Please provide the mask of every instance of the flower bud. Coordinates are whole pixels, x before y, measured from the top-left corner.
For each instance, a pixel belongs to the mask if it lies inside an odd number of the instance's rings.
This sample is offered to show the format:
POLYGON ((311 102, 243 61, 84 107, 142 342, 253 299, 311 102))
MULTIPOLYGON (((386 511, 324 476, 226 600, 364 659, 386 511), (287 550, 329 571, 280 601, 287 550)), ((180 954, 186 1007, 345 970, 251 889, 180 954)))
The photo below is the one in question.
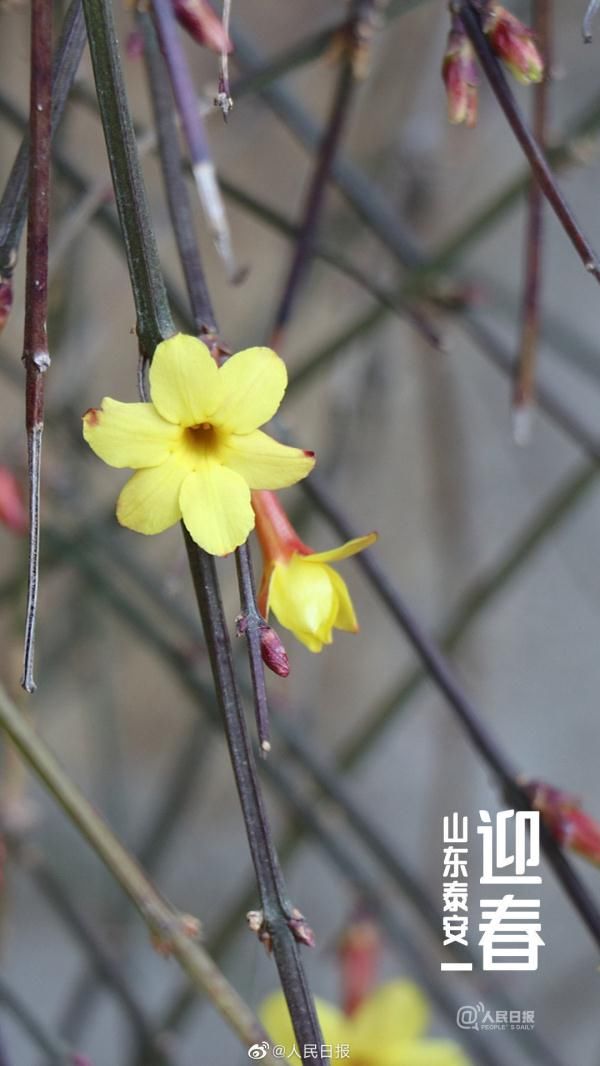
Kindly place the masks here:
POLYGON ((449 34, 442 67, 442 77, 446 88, 448 107, 448 118, 451 124, 464 124, 471 129, 477 123, 477 96, 478 74, 473 49, 466 35, 460 30, 452 29, 449 34))
POLYGON ((559 844, 582 856, 594 864, 600 866, 600 824, 582 809, 579 799, 555 787, 539 781, 531 781, 524 784, 524 790, 530 798, 532 807, 540 811, 544 823, 559 844))
POLYGON ((260 645, 261 655, 264 663, 271 671, 279 676, 284 678, 288 676, 290 670, 288 657, 284 646, 278 634, 269 624, 261 626, 260 635, 260 645))
POLYGON ((382 953, 381 937, 377 926, 367 913, 357 913, 343 933, 338 945, 338 955, 340 963, 344 1012, 349 1016, 355 1013, 373 992, 377 982, 377 976, 382 953))
POLYGON ((173 8, 177 19, 193 38, 198 43, 219 54, 223 52, 229 53, 233 52, 233 45, 225 30, 222 22, 212 9, 206 0, 173 0, 173 8))
POLYGON ((0 523, 16 533, 22 534, 26 532, 28 523, 27 514, 23 499, 20 485, 13 473, 6 467, 0 465, 0 523))
POLYGON ((494 52, 505 64, 517 80, 523 84, 539 83, 542 79, 544 72, 543 60, 535 44, 533 32, 504 7, 498 4, 493 4, 487 10, 483 25, 484 31, 494 52))

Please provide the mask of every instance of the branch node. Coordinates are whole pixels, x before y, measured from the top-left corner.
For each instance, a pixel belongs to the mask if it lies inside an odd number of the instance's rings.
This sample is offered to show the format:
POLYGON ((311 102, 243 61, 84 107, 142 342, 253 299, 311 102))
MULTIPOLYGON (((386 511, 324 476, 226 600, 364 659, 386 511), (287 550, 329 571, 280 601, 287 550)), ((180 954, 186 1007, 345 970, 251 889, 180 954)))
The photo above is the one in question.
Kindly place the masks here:
POLYGON ((288 921, 288 925, 296 941, 310 947, 314 947, 316 942, 315 935, 312 929, 308 924, 304 916, 298 909, 294 907, 291 916, 288 921))
POLYGON ((272 954, 273 942, 272 937, 265 922, 263 910, 247 911, 246 918, 250 931, 256 934, 261 944, 263 944, 268 955, 272 954))
POLYGON ((174 954, 176 947, 176 938, 181 935, 192 941, 200 940, 201 933, 201 922, 195 917, 186 913, 174 913, 167 918, 151 901, 143 906, 143 916, 148 925, 150 940, 155 951, 164 958, 169 958, 174 954))
POLYGON ((49 368, 51 364, 51 360, 48 351, 41 350, 35 352, 32 358, 32 362, 40 373, 45 373, 49 368))

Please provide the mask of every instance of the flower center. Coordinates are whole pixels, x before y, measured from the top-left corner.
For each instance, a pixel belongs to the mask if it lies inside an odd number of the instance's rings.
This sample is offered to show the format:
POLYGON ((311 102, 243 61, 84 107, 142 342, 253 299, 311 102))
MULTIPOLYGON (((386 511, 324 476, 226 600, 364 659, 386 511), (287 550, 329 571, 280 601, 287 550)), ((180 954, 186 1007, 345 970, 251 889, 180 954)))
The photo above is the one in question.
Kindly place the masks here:
POLYGON ((199 451, 203 453, 210 451, 215 450, 218 442, 217 432, 214 426, 210 422, 205 422, 198 425, 188 427, 185 432, 186 440, 189 446, 195 451, 199 451))

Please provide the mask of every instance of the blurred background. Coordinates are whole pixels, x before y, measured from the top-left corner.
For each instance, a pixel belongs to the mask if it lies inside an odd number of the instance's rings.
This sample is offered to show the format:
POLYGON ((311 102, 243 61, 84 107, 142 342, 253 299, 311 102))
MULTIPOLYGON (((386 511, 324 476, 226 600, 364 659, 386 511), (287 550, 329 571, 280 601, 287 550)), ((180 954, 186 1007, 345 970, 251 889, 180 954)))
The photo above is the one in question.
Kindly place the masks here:
MULTIPOLYGON (((523 157, 489 89, 482 84, 477 129, 449 127, 440 70, 448 26, 445 4, 425 0, 374 35, 370 75, 359 88, 342 150, 428 256, 455 243, 421 308, 443 339, 443 351, 434 349, 404 316, 383 309, 370 329, 349 329, 377 305, 365 289, 320 260, 312 264, 283 347, 293 381, 282 414, 295 442, 316 449, 328 489, 361 532, 378 529, 377 556, 429 631, 447 640, 460 677, 493 734, 520 771, 580 794, 588 810, 600 816, 598 765, 599 498, 594 465, 574 440, 540 411, 528 447, 512 443, 509 384, 472 336, 473 321, 512 360, 519 337, 526 200, 520 195, 461 243, 460 239, 524 170, 523 157)), ((82 202, 84 185, 110 210, 110 180, 87 51, 56 144, 81 181, 78 189, 56 168, 51 236, 51 369, 47 382, 37 694, 27 699, 19 688, 26 563, 26 541, 0 526, 0 671, 4 683, 77 781, 178 907, 200 917, 207 943, 236 987, 254 1008, 277 986, 275 967, 242 918, 257 903, 243 827, 224 741, 208 722, 186 676, 209 676, 179 529, 148 540, 117 527, 113 505, 126 473, 105 468, 80 441, 80 415, 105 395, 136 400, 135 315, 122 248, 82 202), (177 649, 190 667, 184 674, 164 646, 177 649)), ((2 979, 31 1009, 47 1038, 64 1039, 98 1066, 152 1063, 143 1032, 157 1028, 173 1064, 223 1066, 246 1061, 245 1052, 210 1006, 189 995, 178 965, 155 954, 141 924, 90 850, 7 748, 2 752, 1 813, 20 843, 2 863, 2 979), (64 894, 115 962, 135 1001, 134 1009, 94 973, 88 946, 65 911, 64 894)), ((292 665, 289 680, 268 679, 275 715, 324 765, 335 766, 349 795, 440 910, 442 815, 505 807, 497 786, 438 691, 415 675, 416 658, 353 561, 341 564, 362 625, 359 635, 341 634, 318 656, 283 632, 292 665)), ((338 939, 371 885, 382 909, 383 977, 411 976, 435 998, 441 944, 351 822, 318 790, 277 730, 264 783, 292 897, 316 931, 317 947, 304 955, 315 993, 339 1001, 338 939), (344 869, 330 844, 308 824, 315 814, 352 866, 344 869)), ((529 1063, 599 1063, 597 950, 546 863, 541 893, 544 946, 537 973, 441 977, 451 1007, 482 1000, 495 1011, 505 985, 516 1008, 536 1011, 535 1033, 460 1034, 449 1009, 434 1005, 432 1032, 463 1040, 473 1062, 529 1063)), ((220 177, 294 222, 315 161, 292 131, 294 105, 321 127, 328 113, 337 63, 330 51, 276 82, 280 103, 254 92, 241 96, 227 125, 215 110, 206 121, 220 177)), ((593 438, 598 426, 600 293, 549 211, 545 211, 541 376, 593 438)), ((559 179, 590 241, 600 248, 598 133, 592 121, 582 133, 578 121, 600 105, 599 42, 581 44, 582 4, 555 4, 551 139, 571 138, 569 162, 559 179)), ((235 253, 248 273, 243 285, 229 286, 194 199, 196 223, 221 333, 232 350, 266 341, 292 246, 283 234, 228 197, 235 253)), ((256 65, 344 15, 342 2, 246 0, 232 11, 256 65)), ((15 276, 15 308, 0 341, 0 461, 25 481, 22 350, 24 251, 15 276)), ((2 4, 0 11, 1 177, 5 181, 21 138, 7 104, 27 113, 29 8, 2 4)), ((319 234, 382 289, 402 278, 396 258, 337 190, 330 188, 319 234)), ((156 156, 149 152, 143 162, 164 269, 174 288, 184 294, 156 156)), ((14 1013, 0 1013, 0 1032, 10 1066, 49 1062, 14 1013)), ((300 494, 289 489, 283 499, 315 551, 340 540, 300 494)), ((142 59, 124 59, 132 111, 141 128, 151 121, 142 59)), ((186 42, 199 93, 215 95, 217 56, 186 42)), ((232 560, 219 563, 232 633, 239 608, 232 560)), ((598 897, 598 872, 575 858, 579 874, 598 897)), ((122 50, 133 25, 131 10, 117 10, 122 50)), ((532 90, 516 86, 518 102, 529 109, 532 90)), ((528 20, 527 3, 510 8, 528 20)), ((232 56, 234 76, 246 67, 232 56)))

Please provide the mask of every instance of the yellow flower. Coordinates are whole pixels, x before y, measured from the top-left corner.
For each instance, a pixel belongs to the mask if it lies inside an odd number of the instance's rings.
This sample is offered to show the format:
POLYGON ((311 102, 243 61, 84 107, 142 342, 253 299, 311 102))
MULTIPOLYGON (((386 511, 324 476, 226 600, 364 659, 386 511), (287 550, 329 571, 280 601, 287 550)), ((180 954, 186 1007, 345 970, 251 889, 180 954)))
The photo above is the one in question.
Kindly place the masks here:
MULTIPOLYGON (((396 980, 380 986, 350 1017, 332 1005, 317 998, 316 1005, 325 1044, 331 1045, 334 1058, 337 1045, 348 1045, 350 1055, 344 1061, 351 1066, 470 1066, 470 1061, 456 1042, 443 1039, 429 1039, 424 1036, 429 1024, 429 1006, 419 987, 410 981, 396 980)), ((296 1043, 284 998, 280 991, 265 999, 260 1010, 260 1017, 274 1045, 285 1047, 289 1062, 298 1062, 296 1056, 289 1055, 296 1043)))
POLYGON ((269 348, 250 348, 236 354, 218 368, 205 344, 194 337, 178 333, 157 346, 149 373, 152 403, 122 403, 105 397, 100 408, 84 415, 84 437, 96 454, 112 467, 131 467, 137 471, 124 487, 117 502, 117 518, 122 525, 144 534, 160 533, 182 519, 195 543, 213 555, 226 555, 245 542, 255 523, 249 490, 284 488, 304 478, 314 466, 314 453, 282 445, 258 429, 276 413, 288 384, 285 363, 269 348))
POLYGON ((350 632, 357 632, 359 628, 351 599, 345 582, 329 564, 349 557, 369 547, 377 538, 376 532, 354 539, 336 548, 318 553, 313 552, 300 540, 275 496, 267 492, 258 492, 253 498, 258 533, 265 565, 259 597, 259 606, 266 619, 271 609, 281 624, 290 630, 311 652, 320 652, 325 644, 331 644, 333 627, 350 632))

